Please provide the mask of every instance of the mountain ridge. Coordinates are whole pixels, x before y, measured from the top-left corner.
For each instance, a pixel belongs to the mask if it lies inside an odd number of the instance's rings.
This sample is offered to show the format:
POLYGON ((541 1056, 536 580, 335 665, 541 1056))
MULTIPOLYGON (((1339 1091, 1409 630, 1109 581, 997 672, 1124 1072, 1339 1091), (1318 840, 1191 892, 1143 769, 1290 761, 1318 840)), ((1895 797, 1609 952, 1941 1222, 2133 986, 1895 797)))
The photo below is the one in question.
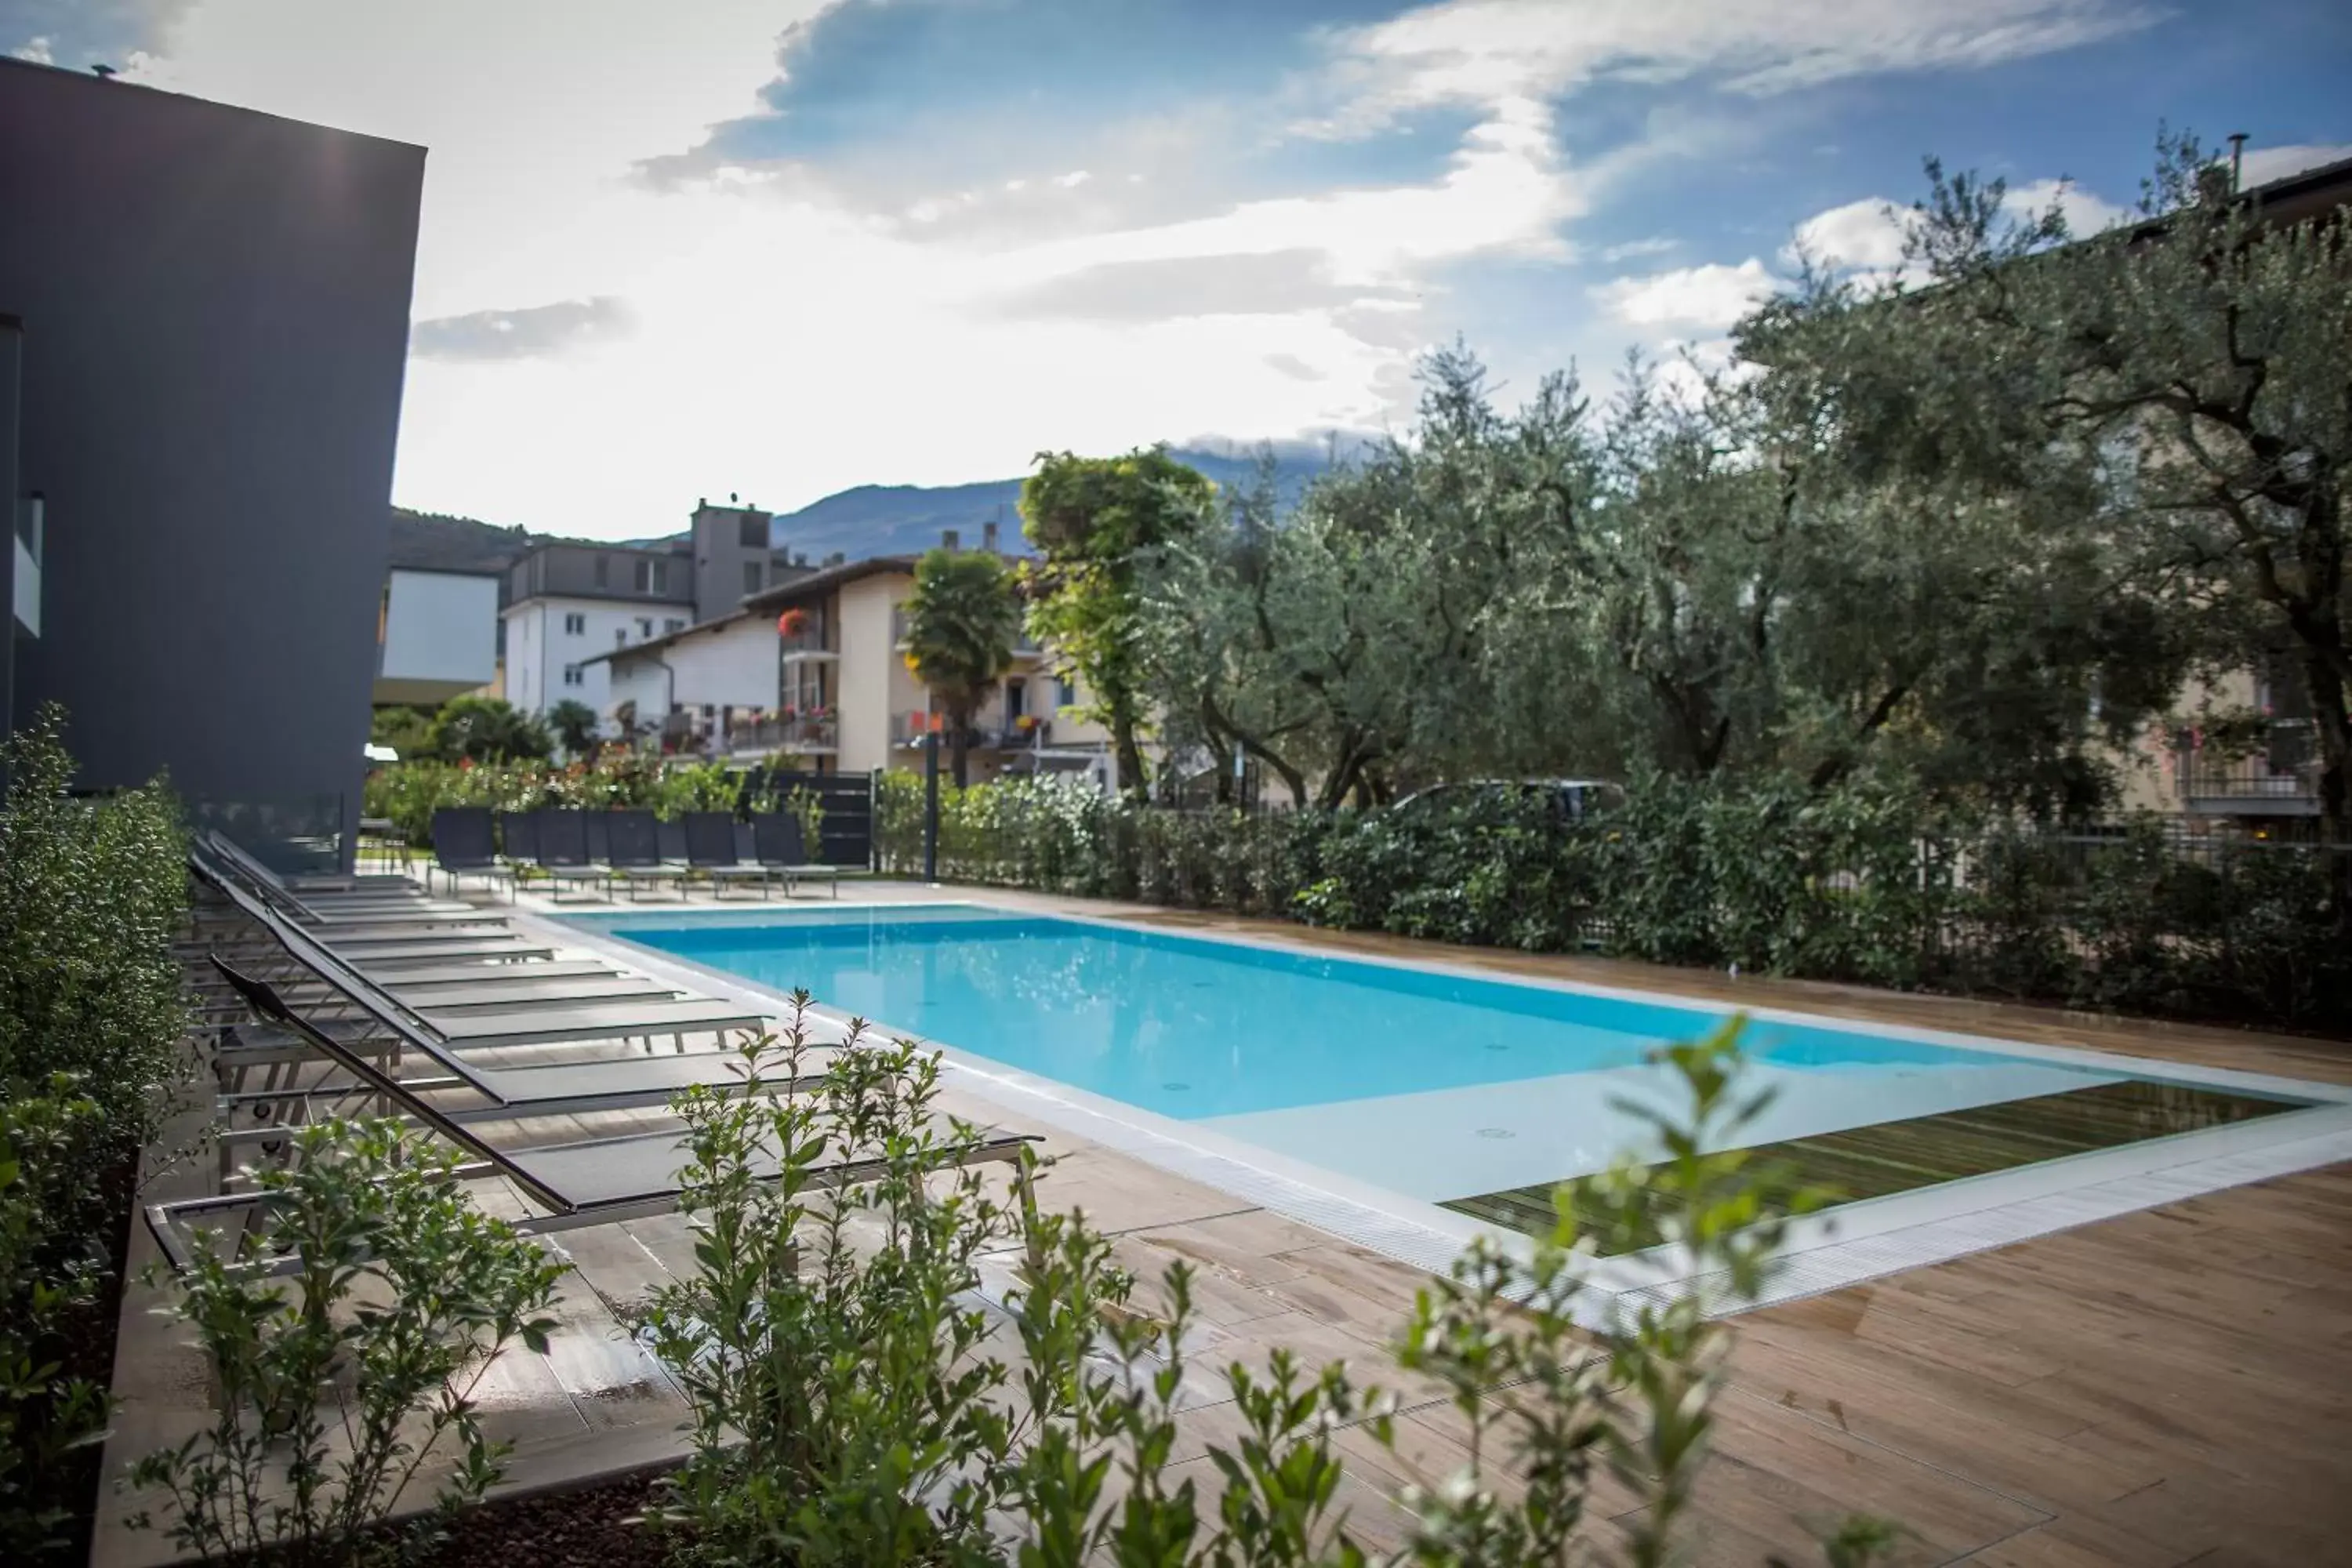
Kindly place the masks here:
MULTIPOLYGON (((1027 553, 1016 507, 1025 476, 946 485, 864 484, 836 491, 793 511, 776 515, 771 524, 772 545, 817 562, 836 552, 852 560, 885 554, 918 553, 940 543, 945 531, 954 530, 961 545, 978 547, 986 523, 998 522, 998 547, 1011 553, 1027 553)), ((395 506, 392 510, 390 564, 404 569, 498 573, 532 549, 550 542, 657 545, 667 541, 587 541, 395 506)), ((1200 470, 1225 491, 1255 483, 1258 458, 1252 454, 1171 447, 1171 456, 1200 470)), ((1330 465, 1329 452, 1296 444, 1275 450, 1276 491, 1284 506, 1293 505, 1310 480, 1330 465)))

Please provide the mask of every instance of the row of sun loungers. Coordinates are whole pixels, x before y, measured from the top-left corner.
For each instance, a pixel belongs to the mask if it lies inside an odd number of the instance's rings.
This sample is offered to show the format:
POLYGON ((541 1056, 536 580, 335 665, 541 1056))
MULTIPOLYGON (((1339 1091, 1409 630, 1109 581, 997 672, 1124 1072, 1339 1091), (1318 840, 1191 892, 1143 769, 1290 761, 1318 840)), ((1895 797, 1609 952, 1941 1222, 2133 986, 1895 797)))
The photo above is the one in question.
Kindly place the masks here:
POLYGON ((758 813, 751 818, 753 858, 741 859, 735 818, 726 812, 691 812, 683 815, 684 859, 663 856, 658 818, 649 810, 618 810, 597 814, 605 827, 605 855, 601 860, 590 856, 587 812, 569 809, 494 813, 483 807, 443 807, 432 819, 435 858, 426 875, 446 878, 454 892, 469 878, 513 889, 521 878, 541 878, 558 898, 567 887, 601 889, 608 900, 614 887, 625 887, 633 901, 639 889, 670 882, 682 889, 692 878, 707 881, 719 898, 732 887, 757 886, 765 897, 780 885, 789 898, 802 882, 824 881, 838 896, 838 868, 812 859, 800 820, 789 813, 758 813))
MULTIPOLYGON (((355 879, 328 887, 290 886, 217 835, 204 837, 190 857, 201 898, 186 957, 214 1030, 221 1189, 215 1195, 151 1205, 145 1216, 170 1266, 184 1270, 202 1247, 236 1241, 236 1221, 251 1222, 259 1199, 238 1181, 244 1161, 288 1156, 290 1126, 352 1101, 405 1118, 464 1152, 469 1174, 504 1179, 532 1213, 521 1227, 543 1232, 658 1214, 675 1205, 688 1152, 673 1118, 648 1131, 641 1125, 689 1087, 747 1090, 736 1040, 770 1024, 759 1009, 698 995, 595 958, 557 955, 492 912, 421 894, 403 879, 355 879), (611 1114, 620 1131, 583 1139, 577 1118, 611 1114)), ((992 1132, 951 1152, 954 1163, 1014 1162, 1029 1139, 992 1132)), ((823 1181, 854 1184, 877 1173, 875 1161, 850 1159, 825 1170, 823 1181)), ((793 1093, 814 1087, 806 1080, 761 1083, 761 1093, 793 1093)))

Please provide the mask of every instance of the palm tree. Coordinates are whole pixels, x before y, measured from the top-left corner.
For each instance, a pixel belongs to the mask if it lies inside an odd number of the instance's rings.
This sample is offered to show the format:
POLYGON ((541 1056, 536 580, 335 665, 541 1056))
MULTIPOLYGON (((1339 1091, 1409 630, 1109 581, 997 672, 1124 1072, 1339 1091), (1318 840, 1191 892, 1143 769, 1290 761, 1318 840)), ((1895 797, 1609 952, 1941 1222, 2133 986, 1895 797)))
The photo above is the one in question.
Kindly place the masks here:
POLYGON ((520 710, 501 700, 466 694, 451 700, 436 714, 427 739, 433 753, 446 761, 499 762, 515 760, 545 761, 554 742, 546 726, 536 717, 520 710))
POLYGON ((907 602, 908 668, 928 686, 946 719, 950 738, 953 777, 959 787, 966 784, 971 725, 976 710, 1010 667, 1021 626, 1022 609, 1013 576, 998 555, 987 552, 961 552, 934 548, 917 563, 914 591, 907 602))
POLYGON ((596 713, 584 703, 573 699, 565 699, 549 709, 545 716, 546 721, 568 754, 576 758, 589 756, 598 745, 600 724, 596 713))

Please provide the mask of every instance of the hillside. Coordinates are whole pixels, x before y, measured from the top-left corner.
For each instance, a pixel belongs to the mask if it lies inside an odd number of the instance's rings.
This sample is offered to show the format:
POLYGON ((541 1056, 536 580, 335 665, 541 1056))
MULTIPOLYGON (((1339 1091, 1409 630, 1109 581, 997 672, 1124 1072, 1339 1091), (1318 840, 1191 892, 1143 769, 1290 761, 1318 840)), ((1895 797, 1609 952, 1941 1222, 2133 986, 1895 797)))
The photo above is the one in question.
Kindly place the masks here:
MULTIPOLYGON (((1000 539, 1006 551, 1024 551, 1016 505, 1024 480, 1014 478, 940 487, 866 485, 837 492, 774 521, 772 536, 777 546, 819 560, 836 551, 852 559, 878 554, 916 552, 940 543, 943 530, 956 529, 966 545, 978 544, 984 523, 1001 520, 1000 539)), ((1255 480, 1255 460, 1244 450, 1229 454, 1179 448, 1171 455, 1200 470, 1223 489, 1242 489, 1255 480)), ((1327 464, 1319 453, 1300 447, 1277 454, 1277 488, 1287 505, 1327 464)))
POLYGON ((391 567, 456 572, 498 573, 544 538, 519 527, 502 528, 467 518, 392 508, 389 560, 391 567))
MULTIPOLYGON (((853 560, 881 554, 918 552, 939 543, 943 531, 953 528, 969 547, 980 544, 983 524, 1001 521, 1000 542, 1007 552, 1024 552, 1017 510, 1022 478, 935 487, 865 485, 836 492, 772 521, 774 545, 817 562, 836 552, 853 560)), ((498 573, 527 551, 556 537, 465 518, 393 508, 390 564, 421 570, 498 573)), ((1255 459, 1247 452, 1176 448, 1171 455, 1202 471, 1223 489, 1243 489, 1255 481, 1255 459)), ((1301 445, 1277 452, 1277 488, 1285 505, 1294 503, 1307 482, 1328 465, 1322 451, 1301 445)))

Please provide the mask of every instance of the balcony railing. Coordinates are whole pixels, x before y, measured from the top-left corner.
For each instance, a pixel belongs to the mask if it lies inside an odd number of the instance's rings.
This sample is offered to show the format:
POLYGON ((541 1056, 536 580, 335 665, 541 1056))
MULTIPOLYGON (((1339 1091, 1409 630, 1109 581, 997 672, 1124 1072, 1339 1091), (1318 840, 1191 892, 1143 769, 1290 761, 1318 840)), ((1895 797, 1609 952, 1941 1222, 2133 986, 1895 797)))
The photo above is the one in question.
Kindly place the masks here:
POLYGON ((777 752, 808 753, 837 752, 838 746, 838 721, 835 718, 794 718, 734 721, 728 729, 728 748, 730 752, 777 752))
MULTIPOLYGON (((1014 750, 1052 744, 1052 726, 1050 721, 1037 720, 1025 728, 1018 722, 982 721, 974 724, 968 732, 968 744, 974 750, 1014 750)), ((919 745, 933 716, 915 711, 893 715, 890 732, 894 745, 904 747, 919 745)), ((948 739, 943 731, 942 743, 948 739)))
POLYGON ((2305 754, 2307 735, 2289 734, 2274 737, 2278 742, 2267 752, 2248 757, 2224 757, 2203 750, 2183 753, 2179 760, 2178 785, 2180 797, 2189 812, 2206 815, 2273 816, 2315 815, 2318 809, 2321 762, 2305 754))
POLYGON ((780 649, 784 658, 834 655, 836 650, 827 647, 822 629, 811 626, 795 635, 780 637, 780 649))

